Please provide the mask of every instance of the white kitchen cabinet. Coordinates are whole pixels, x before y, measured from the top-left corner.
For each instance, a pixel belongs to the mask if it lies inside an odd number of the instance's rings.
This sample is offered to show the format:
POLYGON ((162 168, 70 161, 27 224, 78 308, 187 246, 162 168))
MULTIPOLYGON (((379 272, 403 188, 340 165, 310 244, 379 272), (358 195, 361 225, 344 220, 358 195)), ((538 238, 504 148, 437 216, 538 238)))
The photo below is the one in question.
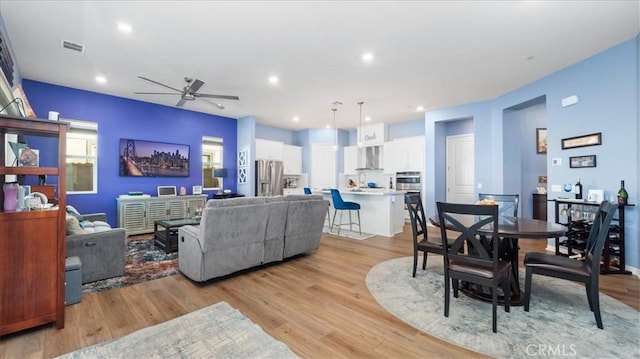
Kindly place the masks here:
POLYGON ((283 149, 282 156, 284 171, 284 175, 302 175, 302 147, 298 146, 288 145, 283 145, 283 149))
POLYGON ((424 171, 424 163, 425 159, 424 150, 425 145, 424 138, 420 137, 410 137, 387 142, 385 143, 383 155, 384 161, 384 172, 390 174, 402 171, 424 171))
POLYGON ((283 155, 284 145, 282 142, 267 140, 259 139, 255 139, 256 149, 256 159, 283 160, 283 155))
POLYGON ((356 175, 358 166, 358 146, 347 146, 343 148, 343 163, 344 169, 343 173, 346 175, 356 175))

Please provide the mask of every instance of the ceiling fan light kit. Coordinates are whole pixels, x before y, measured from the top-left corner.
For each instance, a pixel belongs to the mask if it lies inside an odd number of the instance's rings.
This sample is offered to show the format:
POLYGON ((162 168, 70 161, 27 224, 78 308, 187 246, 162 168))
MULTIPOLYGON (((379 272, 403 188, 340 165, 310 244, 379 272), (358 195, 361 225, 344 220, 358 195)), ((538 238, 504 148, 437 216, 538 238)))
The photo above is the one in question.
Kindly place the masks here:
MULTIPOLYGON (((204 85, 204 82, 198 79, 193 79, 189 77, 184 77, 184 81, 188 84, 181 90, 173 87, 148 78, 143 76, 138 76, 138 78, 156 85, 175 91, 175 92, 164 93, 154 92, 135 92, 135 94, 167 95, 180 95, 181 97, 176 106, 181 107, 188 101, 193 101, 200 97, 205 98, 211 98, 231 100, 239 100, 239 96, 225 95, 221 95, 200 93, 196 92, 204 85)), ((217 108, 221 110, 225 108, 221 103, 213 103, 217 108)))

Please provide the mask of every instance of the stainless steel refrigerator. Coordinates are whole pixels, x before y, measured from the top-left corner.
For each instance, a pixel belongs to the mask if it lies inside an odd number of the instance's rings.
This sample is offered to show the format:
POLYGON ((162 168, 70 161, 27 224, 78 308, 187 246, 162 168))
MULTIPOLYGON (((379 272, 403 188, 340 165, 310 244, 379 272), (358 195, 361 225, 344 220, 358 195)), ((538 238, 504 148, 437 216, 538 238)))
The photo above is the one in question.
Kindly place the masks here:
POLYGON ((267 160, 257 160, 255 164, 256 173, 255 192, 256 196, 268 196, 283 195, 283 161, 267 160))

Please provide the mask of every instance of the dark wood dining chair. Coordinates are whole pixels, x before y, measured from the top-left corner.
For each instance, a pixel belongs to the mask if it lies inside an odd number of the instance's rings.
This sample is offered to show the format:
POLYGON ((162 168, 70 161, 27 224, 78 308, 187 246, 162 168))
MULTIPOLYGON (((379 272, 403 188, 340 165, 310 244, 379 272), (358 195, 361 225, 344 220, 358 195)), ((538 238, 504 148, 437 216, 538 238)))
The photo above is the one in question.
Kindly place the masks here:
POLYGON ((587 240, 584 258, 579 260, 563 256, 545 253, 531 252, 525 255, 524 264, 526 268, 524 310, 529 311, 532 281, 532 275, 537 274, 584 283, 586 287, 586 293, 590 309, 594 314, 598 328, 603 329, 599 301, 599 285, 600 263, 604 244, 607 238, 612 219, 618 206, 607 201, 603 201, 598 208, 595 219, 593 221, 587 240))
POLYGON ((442 242, 441 237, 430 237, 428 233, 426 218, 422 202, 420 193, 405 193, 405 203, 409 214, 412 231, 413 247, 413 267, 412 276, 416 277, 416 272, 419 253, 422 252, 423 256, 422 269, 426 270, 427 259, 428 253, 433 253, 443 255, 442 242))
POLYGON ((492 298, 492 332, 497 333, 497 322, 498 288, 502 288, 505 300, 505 311, 510 312, 510 292, 511 262, 499 260, 498 252, 500 239, 498 235, 498 205, 488 205, 460 204, 437 202, 437 206, 443 244, 448 242, 449 233, 456 232, 457 236, 450 248, 444 246, 445 303, 444 314, 447 318, 449 314, 450 290, 450 281, 453 287, 454 297, 458 297, 459 280, 491 288, 492 298), (482 234, 478 233, 482 227, 482 234))
POLYGON ((478 196, 479 200, 494 200, 499 207, 499 214, 503 216, 518 217, 519 198, 519 194, 499 194, 479 193, 478 196))

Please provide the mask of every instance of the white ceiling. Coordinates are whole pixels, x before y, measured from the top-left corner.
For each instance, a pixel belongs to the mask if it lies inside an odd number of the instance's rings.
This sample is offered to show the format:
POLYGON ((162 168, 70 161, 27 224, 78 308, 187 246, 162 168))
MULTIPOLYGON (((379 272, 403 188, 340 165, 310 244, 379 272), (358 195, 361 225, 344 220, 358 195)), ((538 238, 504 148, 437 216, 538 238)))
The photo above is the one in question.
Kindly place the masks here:
POLYGON ((199 92, 240 96, 240 101, 217 100, 227 108, 220 110, 208 98, 187 102, 184 109, 235 118, 253 115, 259 123, 291 129, 317 128, 332 124, 332 102, 343 101, 336 114, 337 127, 347 129, 359 126, 358 101, 365 101, 361 111, 375 122, 391 123, 422 118, 415 106, 422 105, 428 110, 494 98, 636 36, 640 30, 639 1, 253 1, 1 1, 0 10, 23 78, 175 107, 180 95, 137 95, 133 92, 165 92, 163 88, 136 78, 142 76, 182 89, 186 75, 206 82, 199 92), (60 49, 61 38, 86 46, 83 56, 60 49), (120 20, 129 23, 134 30, 128 35, 115 28, 120 20), (361 62, 361 54, 371 51, 376 58, 369 65, 361 62), (109 82, 100 86, 94 79, 97 74, 105 74, 109 82), (266 79, 275 74, 281 80, 277 86, 270 85, 266 79), (300 117, 298 123, 291 122, 294 116, 300 117))

